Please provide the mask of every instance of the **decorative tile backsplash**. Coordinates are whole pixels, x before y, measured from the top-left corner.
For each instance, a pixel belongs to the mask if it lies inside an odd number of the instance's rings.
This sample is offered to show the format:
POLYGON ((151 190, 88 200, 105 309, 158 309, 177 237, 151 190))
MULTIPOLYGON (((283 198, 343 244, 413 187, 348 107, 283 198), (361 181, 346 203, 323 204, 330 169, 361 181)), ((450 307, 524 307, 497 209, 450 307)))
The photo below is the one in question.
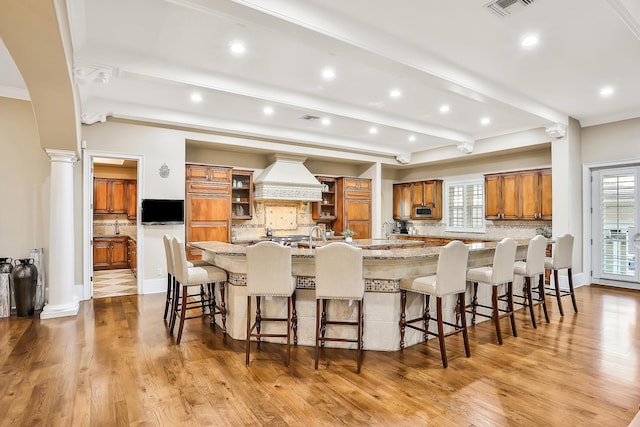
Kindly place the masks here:
POLYGON ((510 237, 516 239, 526 239, 534 237, 538 228, 544 228, 551 229, 551 221, 492 221, 486 220, 486 233, 452 232, 446 231, 446 222, 415 221, 407 222, 407 227, 411 226, 417 229, 417 234, 436 237, 453 238, 474 238, 492 240, 499 240, 505 237, 510 237))
POLYGON ((125 215, 123 219, 117 218, 117 215, 110 215, 109 218, 104 218, 96 219, 94 216, 93 227, 93 233, 95 236, 106 235, 112 235, 116 234, 116 220, 117 222, 119 235, 135 237, 137 231, 136 220, 128 220, 125 215))
POLYGON ((267 227, 271 227, 275 236, 286 235, 305 235, 309 233, 309 229, 316 224, 312 219, 311 202, 297 202, 259 201, 254 203, 254 212, 251 220, 234 220, 232 226, 232 232, 236 239, 241 240, 247 240, 256 239, 265 236, 267 227))

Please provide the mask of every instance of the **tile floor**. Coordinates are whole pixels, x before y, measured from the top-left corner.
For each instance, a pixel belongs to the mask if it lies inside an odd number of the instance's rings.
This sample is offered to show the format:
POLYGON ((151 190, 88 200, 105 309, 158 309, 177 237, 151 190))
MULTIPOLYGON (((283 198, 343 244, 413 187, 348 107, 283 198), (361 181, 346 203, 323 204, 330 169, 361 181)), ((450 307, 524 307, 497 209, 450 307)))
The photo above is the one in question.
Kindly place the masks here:
POLYGON ((94 271, 93 292, 93 298, 101 298, 126 295, 137 294, 137 284, 136 279, 131 269, 119 269, 117 270, 106 270, 94 271))

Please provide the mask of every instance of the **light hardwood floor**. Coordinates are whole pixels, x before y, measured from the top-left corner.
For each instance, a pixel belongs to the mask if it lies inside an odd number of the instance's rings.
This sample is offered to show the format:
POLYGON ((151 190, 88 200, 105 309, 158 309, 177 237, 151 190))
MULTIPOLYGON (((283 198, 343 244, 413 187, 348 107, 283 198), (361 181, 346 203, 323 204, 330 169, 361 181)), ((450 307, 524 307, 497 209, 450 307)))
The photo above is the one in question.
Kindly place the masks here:
POLYGON ((251 367, 244 366, 244 342, 222 337, 219 327, 212 331, 206 319, 187 322, 181 346, 175 345, 162 320, 163 295, 129 296, 82 302, 78 317, 42 321, 26 318, 0 319, 0 425, 171 425, 305 425, 564 426, 626 426, 636 414, 640 400, 640 333, 640 292, 592 286, 577 289, 580 313, 574 315, 567 298, 567 316, 561 318, 550 299, 551 324, 542 323, 533 330, 524 311, 517 312, 519 336, 506 335, 503 347, 496 344, 495 331, 489 321, 470 329, 472 357, 466 359, 460 337, 449 337, 449 369, 442 369, 437 342, 410 347, 402 352, 365 352, 361 375, 355 373, 355 353, 350 350, 324 349, 319 370, 313 370, 313 347, 293 347, 291 368, 285 368, 283 346, 263 343, 262 350, 252 349, 251 367))

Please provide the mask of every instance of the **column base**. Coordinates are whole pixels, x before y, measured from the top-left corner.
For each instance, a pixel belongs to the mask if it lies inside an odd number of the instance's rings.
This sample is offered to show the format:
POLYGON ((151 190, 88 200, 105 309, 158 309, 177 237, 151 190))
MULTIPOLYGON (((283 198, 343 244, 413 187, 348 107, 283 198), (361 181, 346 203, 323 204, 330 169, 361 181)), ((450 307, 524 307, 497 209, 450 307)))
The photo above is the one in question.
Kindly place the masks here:
POLYGON ((77 316, 79 309, 79 300, 75 295, 72 302, 67 304, 55 305, 49 304, 45 305, 40 315, 40 319, 48 319, 71 316, 77 316))

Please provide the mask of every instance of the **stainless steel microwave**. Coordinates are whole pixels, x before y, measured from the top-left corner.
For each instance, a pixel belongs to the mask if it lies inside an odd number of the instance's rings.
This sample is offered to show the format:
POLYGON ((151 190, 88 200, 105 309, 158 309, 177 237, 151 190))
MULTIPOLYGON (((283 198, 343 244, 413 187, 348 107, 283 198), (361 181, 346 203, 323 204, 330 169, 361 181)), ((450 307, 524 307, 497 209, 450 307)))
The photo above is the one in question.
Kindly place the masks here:
POLYGON ((418 207, 414 207, 413 217, 416 218, 432 218, 433 216, 433 207, 431 206, 422 206, 418 207))

